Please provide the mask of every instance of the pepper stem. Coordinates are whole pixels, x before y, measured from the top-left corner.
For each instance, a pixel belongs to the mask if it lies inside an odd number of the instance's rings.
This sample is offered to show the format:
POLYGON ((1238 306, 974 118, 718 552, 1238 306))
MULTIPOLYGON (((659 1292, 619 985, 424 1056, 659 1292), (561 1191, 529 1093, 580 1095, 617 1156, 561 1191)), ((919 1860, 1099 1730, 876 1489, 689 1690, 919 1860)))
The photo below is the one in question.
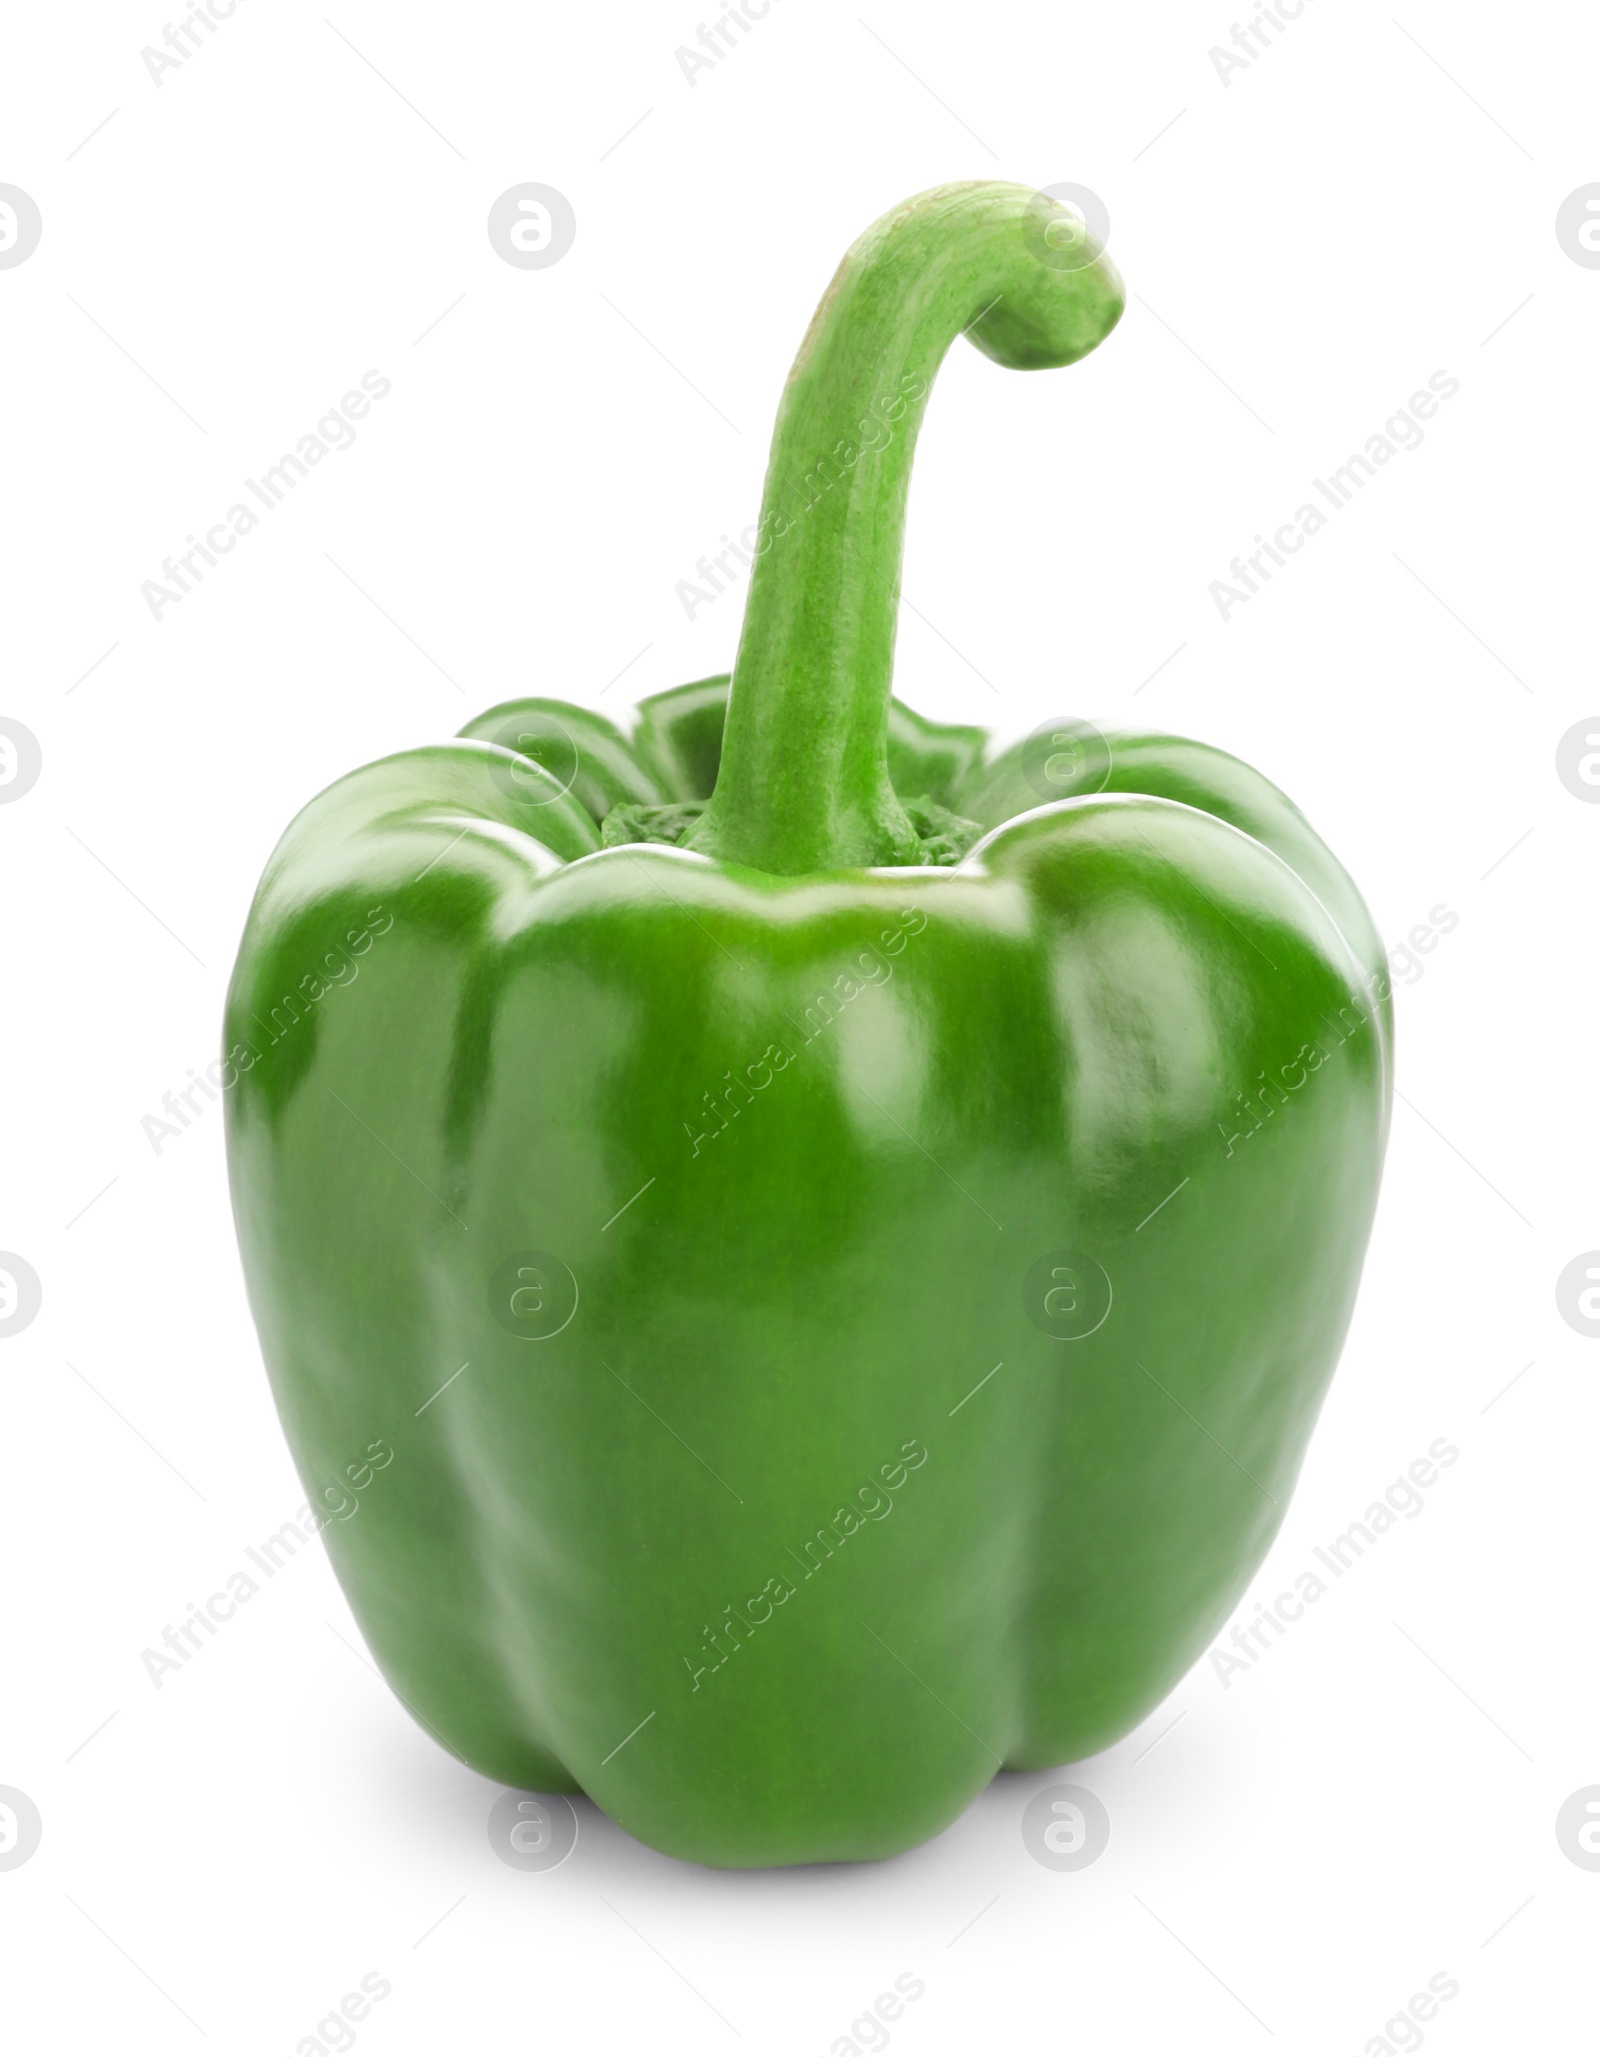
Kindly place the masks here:
POLYGON ((1117 272, 1076 215, 1022 185, 975 182, 930 189, 882 218, 850 248, 813 316, 780 401, 758 525, 754 566, 731 689, 718 779, 709 806, 687 845, 720 859, 783 875, 920 861, 919 838, 888 779, 886 743, 905 511, 914 447, 932 380, 959 333, 1004 366, 1029 370, 1071 364, 1105 339, 1122 312, 1125 297, 1117 272))

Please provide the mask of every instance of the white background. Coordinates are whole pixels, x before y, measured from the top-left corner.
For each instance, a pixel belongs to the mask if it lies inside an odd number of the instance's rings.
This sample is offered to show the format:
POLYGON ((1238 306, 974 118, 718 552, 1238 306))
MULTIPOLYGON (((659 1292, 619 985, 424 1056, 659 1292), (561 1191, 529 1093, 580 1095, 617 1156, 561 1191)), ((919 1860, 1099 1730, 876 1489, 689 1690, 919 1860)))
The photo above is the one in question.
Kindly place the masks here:
POLYGON ((1593 642, 1593 374, 1600 279, 1557 245, 1557 205, 1600 172, 1593 108, 1600 25, 1579 10, 1309 1, 1271 50, 1222 82, 1206 52, 1229 38, 1231 4, 969 9, 784 0, 692 87, 673 58, 699 17, 637 0, 555 9, 249 1, 158 88, 139 59, 163 12, 84 1, 14 12, 0 91, 1 174, 41 207, 41 246, 0 280, 5 356, 5 713, 38 735, 44 775, 1 819, 9 980, 3 1245, 39 1271, 44 1311, 0 1348, 6 1655, 0 1775, 41 1810, 38 1854, 0 1877, 5 2037, 14 2050, 295 2052, 366 1972, 393 1986, 355 2033, 363 2050, 833 2051, 901 1972, 927 1986, 888 2034, 905 2056, 1006 2047, 1147 2052, 1577 2049, 1600 1883, 1557 1846, 1557 1807, 1600 1777, 1593 1600, 1600 1347, 1559 1317, 1556 1276, 1600 1239, 1594 1184, 1595 856, 1600 817, 1557 780, 1557 742, 1600 705, 1593 642), (1004 1778, 934 1843, 881 1866, 723 1875, 657 1857, 582 1803, 577 1852, 547 1876, 509 1870, 484 1833, 497 1789, 441 1754, 373 1674, 320 1547, 299 1557, 159 1691, 139 1655, 300 1504, 244 1305, 215 1108, 157 1155, 140 1122, 214 1054, 228 967, 261 863, 294 811, 344 769, 436 737, 513 692, 557 694, 610 710, 732 660, 741 596, 686 617, 674 584, 755 516, 775 396, 815 300, 847 242, 890 204, 932 183, 986 175, 1094 188, 1133 297, 1117 334, 1079 368, 1021 378, 957 346, 933 396, 912 495, 898 691, 923 711, 1021 733, 1058 712, 1149 719, 1245 755, 1301 802, 1398 945, 1440 905, 1459 918, 1399 988, 1400 1092, 1384 1196, 1354 1329, 1285 1527, 1241 1614, 1280 1591, 1440 1436, 1460 1458, 1263 1659, 1225 1686, 1203 1661, 1138 1733, 1073 1773, 1110 1811, 1110 1848, 1084 1872, 1043 1869, 1018 1833, 1024 1802, 1060 1774, 1004 1778), (394 383, 360 432, 182 602, 154 621, 139 587, 373 367, 394 383), (1224 622, 1207 588, 1441 368, 1460 393, 1266 589, 1224 622), (491 201, 525 179, 570 197, 578 239, 552 269, 513 270, 484 232, 491 201), (1437 1972, 1460 1986, 1421 2031, 1393 2020, 1437 1972))

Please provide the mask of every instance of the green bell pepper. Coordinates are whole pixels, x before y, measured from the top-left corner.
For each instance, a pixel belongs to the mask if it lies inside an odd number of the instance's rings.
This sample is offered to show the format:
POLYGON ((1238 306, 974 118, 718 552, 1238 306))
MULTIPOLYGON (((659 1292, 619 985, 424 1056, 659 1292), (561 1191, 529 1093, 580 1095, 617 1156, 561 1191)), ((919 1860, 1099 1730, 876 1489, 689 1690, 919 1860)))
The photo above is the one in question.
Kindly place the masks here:
POLYGON ((1107 337, 1124 305, 1119 276, 1070 215, 1019 187, 984 182, 929 191, 886 216, 851 249, 822 300, 782 395, 735 672, 647 699, 630 739, 597 714, 550 699, 506 702, 446 743, 402 752, 344 777, 305 807, 271 857, 250 914, 227 1006, 229 1161, 245 1274, 282 1421, 307 1490, 341 1510, 325 1541, 364 1634, 394 1691, 450 1752, 508 1786, 586 1793, 637 1838, 674 1855, 726 1867, 880 1858, 937 1833, 999 1769, 1050 1768, 1113 1744, 1171 1690, 1234 1606, 1277 1529, 1350 1317, 1378 1189, 1389 1102, 1391 1029, 1383 950, 1355 887, 1289 800, 1243 763, 1192 741, 1064 721, 990 758, 980 730, 925 722, 889 697, 905 502, 915 436, 938 363, 957 334, 1013 369, 1071 364, 1107 337), (358 1497, 340 1485, 376 1437, 395 1455, 358 1497))

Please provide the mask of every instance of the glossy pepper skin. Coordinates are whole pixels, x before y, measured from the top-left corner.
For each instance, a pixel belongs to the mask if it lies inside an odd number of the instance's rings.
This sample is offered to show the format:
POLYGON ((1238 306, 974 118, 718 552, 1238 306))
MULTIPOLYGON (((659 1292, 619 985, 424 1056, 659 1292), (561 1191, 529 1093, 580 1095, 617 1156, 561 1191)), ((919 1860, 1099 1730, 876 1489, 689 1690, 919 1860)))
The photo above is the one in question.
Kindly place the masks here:
MULTIPOLYGON (((281 1416, 307 1491, 334 1504, 375 1438, 395 1454, 324 1537, 367 1640, 397 1694, 449 1751, 506 1785, 585 1792, 636 1837, 680 1857, 728 1867, 881 1858, 935 1834, 1002 1768, 1050 1768, 1108 1746, 1150 1713, 1226 1619, 1277 1529, 1349 1320, 1379 1185, 1392 1041, 1381 946, 1355 888, 1288 799, 1233 757, 1165 735, 1060 727, 989 760, 980 731, 925 723, 888 697, 910 447, 940 358, 957 333, 1015 369, 1070 363, 1108 335, 1123 306, 1116 272, 1060 210, 1016 187, 979 183, 922 194, 861 238, 825 295, 783 395, 735 673, 647 700, 632 736, 555 700, 505 702, 449 741, 359 769, 311 802, 273 853, 249 918, 228 1005, 230 1171, 246 1278, 281 1416)), ((1041 440, 1065 436, 1042 386, 1041 440)))

